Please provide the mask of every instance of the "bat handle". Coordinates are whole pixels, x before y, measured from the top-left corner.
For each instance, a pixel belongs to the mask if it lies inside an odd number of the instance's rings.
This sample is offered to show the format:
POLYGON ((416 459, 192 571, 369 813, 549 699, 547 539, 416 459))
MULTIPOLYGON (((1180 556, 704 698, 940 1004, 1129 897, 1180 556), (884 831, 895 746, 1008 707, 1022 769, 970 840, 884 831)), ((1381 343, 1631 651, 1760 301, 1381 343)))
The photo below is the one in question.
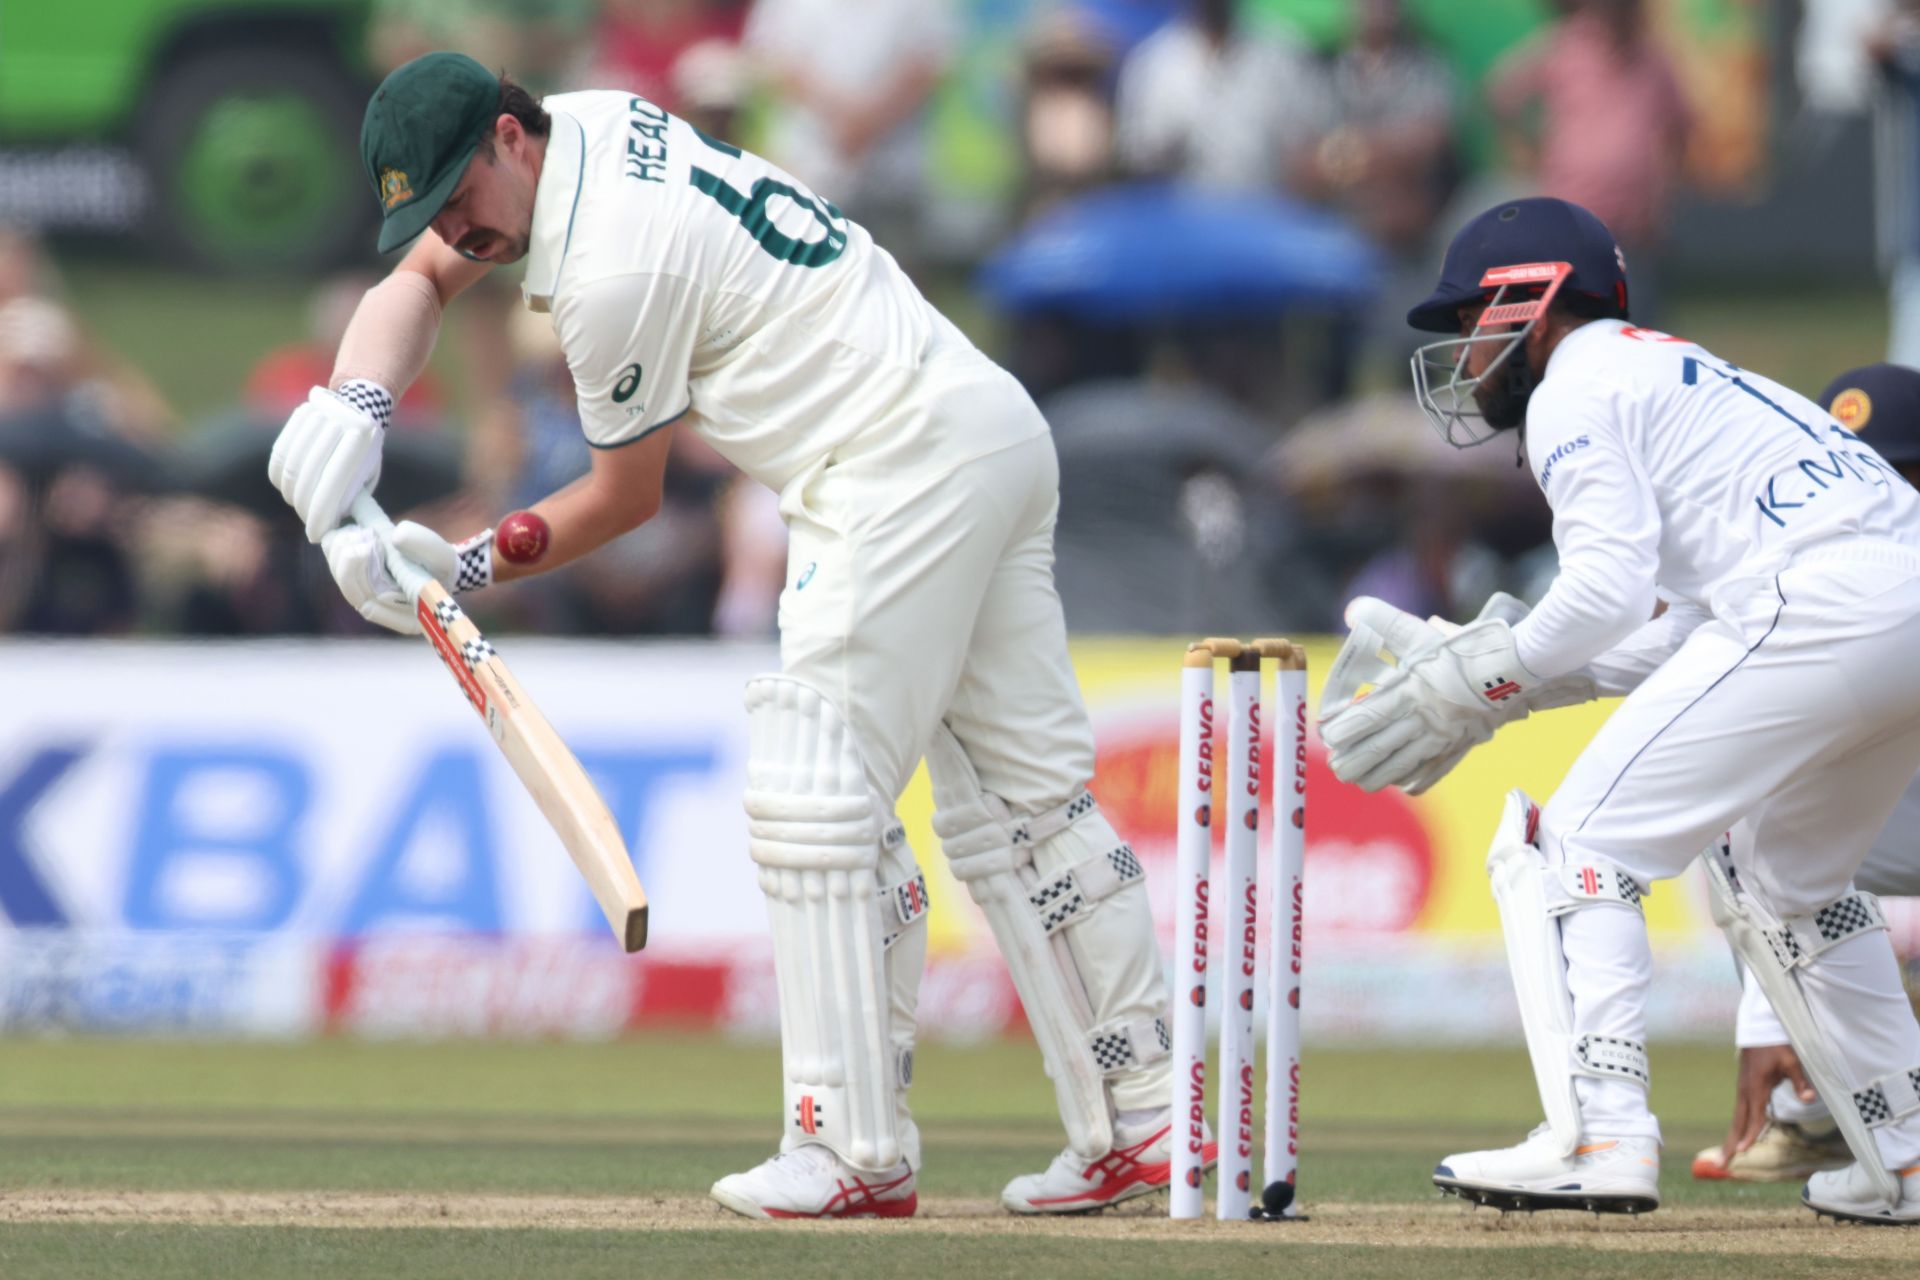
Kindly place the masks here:
POLYGON ((380 535, 385 548, 387 568, 395 581, 407 595, 410 602, 417 605, 420 593, 426 583, 433 581, 432 577, 411 561, 395 552, 391 546, 392 522, 370 491, 362 491, 349 507, 349 513, 357 524, 380 535))
POLYGON ((383 534, 390 533, 392 529, 392 522, 374 497, 370 489, 362 491, 353 501, 349 509, 349 514, 357 524, 383 534))

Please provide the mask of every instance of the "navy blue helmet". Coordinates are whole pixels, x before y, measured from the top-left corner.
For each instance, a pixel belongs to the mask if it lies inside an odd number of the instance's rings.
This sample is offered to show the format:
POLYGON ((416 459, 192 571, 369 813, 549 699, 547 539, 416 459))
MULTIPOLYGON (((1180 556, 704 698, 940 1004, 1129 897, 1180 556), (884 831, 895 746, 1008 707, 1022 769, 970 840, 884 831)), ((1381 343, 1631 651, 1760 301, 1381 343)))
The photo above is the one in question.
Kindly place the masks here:
POLYGON ((1434 291, 1408 312, 1408 324, 1423 331, 1457 333, 1459 308, 1463 303, 1484 299, 1494 291, 1481 283, 1490 270, 1525 264, 1565 262, 1573 269, 1560 286, 1562 297, 1570 293, 1594 299, 1620 318, 1628 317, 1628 297, 1624 257, 1611 233, 1595 215, 1579 205, 1546 196, 1503 202, 1473 219, 1453 238, 1445 257, 1440 280, 1434 291))

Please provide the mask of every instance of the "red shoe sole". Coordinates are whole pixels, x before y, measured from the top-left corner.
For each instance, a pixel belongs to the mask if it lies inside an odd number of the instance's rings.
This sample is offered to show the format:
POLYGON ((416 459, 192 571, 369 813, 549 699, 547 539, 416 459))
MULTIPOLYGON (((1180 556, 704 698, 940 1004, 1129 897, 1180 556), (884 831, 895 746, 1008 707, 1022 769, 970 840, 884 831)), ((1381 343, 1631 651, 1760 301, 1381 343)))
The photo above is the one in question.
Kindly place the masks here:
POLYGON ((836 1210, 818 1214, 810 1214, 769 1208, 764 1210, 769 1218, 784 1220, 805 1220, 883 1218, 906 1218, 914 1216, 917 1210, 917 1192, 903 1199, 878 1202, 872 1205, 856 1209, 836 1210))

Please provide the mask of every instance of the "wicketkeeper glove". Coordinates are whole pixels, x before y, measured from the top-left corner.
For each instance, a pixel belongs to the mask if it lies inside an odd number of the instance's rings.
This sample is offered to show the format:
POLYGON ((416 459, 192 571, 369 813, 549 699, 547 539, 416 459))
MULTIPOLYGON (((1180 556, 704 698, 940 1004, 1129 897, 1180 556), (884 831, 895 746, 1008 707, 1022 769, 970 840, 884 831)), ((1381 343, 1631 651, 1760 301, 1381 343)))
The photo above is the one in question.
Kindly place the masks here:
POLYGON ((1585 702, 1597 696, 1593 680, 1575 673, 1542 681, 1523 668, 1513 649, 1511 624, 1527 615, 1525 604, 1502 592, 1493 596, 1474 622, 1464 627, 1436 618, 1424 622, 1377 599, 1361 597, 1348 608, 1353 635, 1335 663, 1320 727, 1335 775, 1371 791, 1395 785, 1416 796, 1437 783, 1501 725, 1524 719, 1529 712, 1585 702), (1355 700, 1354 691, 1370 680, 1377 682, 1372 695, 1355 700), (1399 662, 1392 668, 1377 656, 1383 649, 1399 662))

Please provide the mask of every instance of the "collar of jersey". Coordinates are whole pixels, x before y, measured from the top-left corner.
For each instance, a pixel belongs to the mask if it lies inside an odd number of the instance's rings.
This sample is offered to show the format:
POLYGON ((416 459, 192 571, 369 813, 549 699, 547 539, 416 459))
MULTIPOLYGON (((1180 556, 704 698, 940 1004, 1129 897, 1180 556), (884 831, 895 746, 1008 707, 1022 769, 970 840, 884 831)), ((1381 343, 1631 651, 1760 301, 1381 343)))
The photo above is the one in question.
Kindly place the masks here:
POLYGON ((536 312, 549 312, 569 248, 584 182, 585 146, 584 128, 576 118, 557 110, 550 110, 552 125, 540 177, 536 189, 532 222, 533 228, 523 288, 526 305, 536 312))
POLYGON ((1576 358, 1569 355, 1569 351, 1576 350, 1605 336, 1613 336, 1629 326, 1629 322, 1620 320, 1599 319, 1590 321, 1569 332, 1559 343, 1549 358, 1543 378, 1551 375, 1556 365, 1571 363, 1576 358))

